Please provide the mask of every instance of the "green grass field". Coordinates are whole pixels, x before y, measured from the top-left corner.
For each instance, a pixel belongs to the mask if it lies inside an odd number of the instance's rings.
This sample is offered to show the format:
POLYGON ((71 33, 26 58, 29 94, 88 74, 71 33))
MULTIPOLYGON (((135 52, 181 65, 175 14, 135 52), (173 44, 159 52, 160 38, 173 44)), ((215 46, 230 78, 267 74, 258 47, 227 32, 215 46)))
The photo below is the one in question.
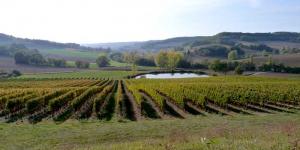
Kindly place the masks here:
POLYGON ((92 60, 96 60, 97 58, 98 57, 107 54, 103 52, 88 51, 84 51, 69 49, 40 49, 39 51, 43 54, 50 55, 66 57, 71 58, 85 59, 92 60))
POLYGON ((79 71, 77 72, 56 73, 48 73, 30 74, 25 74, 17 78, 26 79, 31 78, 38 79, 49 78, 47 79, 56 78, 104 78, 117 79, 121 79, 129 75, 130 75, 134 74, 130 71, 79 71))
POLYGON ((236 150, 247 149, 262 149, 266 150, 287 149, 299 149, 300 139, 300 121, 299 114, 275 114, 277 115, 255 116, 247 116, 223 117, 216 115, 205 117, 190 117, 186 119, 152 120, 148 120, 137 122, 130 122, 122 123, 115 121, 106 122, 96 121, 80 121, 70 120, 62 124, 56 124, 51 121, 46 121, 35 125, 24 123, 18 124, 16 123, 12 124, 0 123, 0 149, 87 149, 123 149, 128 150, 137 149, 153 149, 157 150, 174 149, 209 149, 213 150, 218 149, 236 150))

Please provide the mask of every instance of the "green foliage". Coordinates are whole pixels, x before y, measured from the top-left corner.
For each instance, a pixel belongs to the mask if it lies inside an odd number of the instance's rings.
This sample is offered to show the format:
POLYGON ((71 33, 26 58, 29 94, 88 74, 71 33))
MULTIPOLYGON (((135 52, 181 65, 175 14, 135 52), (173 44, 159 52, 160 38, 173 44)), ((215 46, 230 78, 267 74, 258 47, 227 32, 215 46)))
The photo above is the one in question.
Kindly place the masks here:
POLYGON ((90 64, 90 63, 86 61, 82 61, 78 60, 75 62, 76 67, 79 68, 89 68, 90 64))
POLYGON ((6 102, 6 108, 4 108, 10 112, 14 112, 18 110, 19 110, 25 106, 25 102, 30 99, 36 97, 36 95, 32 94, 28 94, 30 95, 25 95, 25 96, 14 99, 11 99, 6 102))
POLYGON ((78 110, 83 103, 88 99, 89 99, 94 95, 99 92, 102 91, 105 86, 100 86, 102 87, 93 86, 95 87, 92 87, 87 90, 79 96, 74 99, 71 103, 71 107, 72 106, 74 110, 78 110))
POLYGON ((226 73, 228 71, 227 64, 226 62, 221 62, 220 60, 216 60, 214 61, 209 65, 209 69, 210 69, 216 72, 221 72, 226 73))
POLYGON ((66 60, 64 59, 58 59, 52 58, 48 58, 48 63, 50 66, 59 67, 66 67, 66 60))
POLYGON ((45 95, 32 99, 26 102, 26 110, 30 113, 31 113, 43 107, 44 106, 48 105, 48 102, 52 99, 61 95, 67 91, 68 90, 59 90, 55 91, 45 95))
POLYGON ((3 78, 17 77, 22 75, 22 73, 20 71, 16 70, 12 70, 11 72, 7 72, 3 71, 0 70, 0 79, 3 78))
POLYGON ((223 46, 217 45, 212 45, 214 46, 200 47, 192 47, 191 49, 192 53, 188 54, 191 56, 196 55, 200 56, 215 57, 225 57, 223 58, 227 57, 229 50, 229 49, 223 46))
POLYGON ((70 91, 65 94, 58 97, 54 99, 49 102, 49 109, 53 112, 58 110, 68 103, 68 102, 72 100, 86 90, 86 88, 80 88, 72 91, 70 91))
POLYGON ((155 59, 156 65, 160 67, 161 68, 166 68, 168 64, 168 53, 165 51, 160 51, 157 55, 155 59))
POLYGON ((133 74, 137 71, 137 67, 136 62, 138 58, 138 56, 137 52, 133 51, 129 51, 131 52, 125 52, 123 55, 124 58, 123 58, 126 63, 131 64, 131 66, 133 74))
POLYGON ((160 51, 157 55, 155 59, 155 61, 157 65, 158 66, 162 68, 166 68, 172 70, 176 69, 177 66, 180 61, 181 59, 182 61, 182 55, 180 53, 176 52, 173 50, 169 51, 160 51))
POLYGON ((140 66, 156 66, 154 60, 153 59, 143 58, 138 58, 135 63, 140 66))
POLYGON ((109 64, 109 58, 108 60, 107 56, 99 56, 96 61, 96 62, 99 68, 100 67, 104 67, 109 66, 110 62, 109 64))
POLYGON ((167 58, 168 62, 168 68, 172 70, 175 70, 178 64, 182 58, 182 55, 180 53, 173 51, 169 51, 168 54, 168 60, 167 58))
POLYGON ((113 52, 115 53, 111 53, 109 56, 111 59, 112 60, 119 62, 125 62, 124 59, 124 57, 122 53, 118 52, 113 52))
POLYGON ((22 75, 22 73, 21 72, 17 70, 13 70, 11 73, 13 77, 17 77, 22 75))
POLYGON ((230 60, 230 61, 238 59, 238 54, 236 50, 233 50, 229 52, 228 55, 228 60, 230 60))
POLYGON ((100 104, 104 101, 106 97, 113 89, 115 85, 115 83, 111 83, 111 84, 106 86, 101 92, 101 93, 98 94, 93 101, 94 102, 93 107, 93 112, 96 114, 98 114, 100 110, 100 104))
MULTIPOLYGON (((139 93, 136 91, 143 90, 150 94, 154 98, 157 103, 161 106, 161 96, 156 92, 159 91, 172 98, 173 102, 183 107, 183 103, 185 99, 191 100, 197 104, 202 105, 205 103, 206 99, 209 99, 221 105, 225 105, 229 102, 234 102, 242 104, 246 104, 252 102, 260 103, 265 102, 282 102, 299 103, 300 93, 300 89, 299 80, 290 80, 275 78, 249 77, 241 77, 236 76, 232 77, 216 77, 204 78, 182 79, 165 80, 161 79, 153 80, 146 79, 132 80, 128 80, 128 89, 134 93, 139 93)), ((140 102, 139 96, 135 96, 135 99, 140 102)))
POLYGON ((238 65, 235 69, 235 74, 240 75, 242 75, 244 71, 241 66, 242 65, 238 65))

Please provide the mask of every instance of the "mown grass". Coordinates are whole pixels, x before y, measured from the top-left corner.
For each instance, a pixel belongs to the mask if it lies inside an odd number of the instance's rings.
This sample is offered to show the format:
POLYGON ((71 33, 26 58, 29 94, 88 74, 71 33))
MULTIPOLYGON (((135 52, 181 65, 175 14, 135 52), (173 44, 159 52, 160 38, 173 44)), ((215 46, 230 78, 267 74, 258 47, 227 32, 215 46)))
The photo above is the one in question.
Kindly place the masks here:
MULTIPOLYGON (((58 56, 75 59, 82 60, 96 61, 96 60, 99 56, 103 56, 108 54, 104 52, 88 51, 84 51, 69 49, 41 49, 40 51, 44 54, 49 55, 58 56)), ((113 60, 110 60, 110 66, 119 67, 123 67, 130 66, 130 64, 118 62, 113 60)), ((70 67, 76 67, 75 65, 75 61, 67 61, 67 66, 70 67)), ((98 68, 98 67, 96 63, 90 63, 90 67, 91 69, 95 69, 98 68)))
MULTIPOLYGON (((116 79, 120 79, 124 78, 129 75, 131 75, 134 73, 130 71, 78 71, 76 72, 70 72, 52 73, 48 73, 30 74, 26 74, 22 75, 19 77, 17 78, 24 79, 29 79, 27 78, 34 79, 44 79, 63 78, 105 78, 116 79)), ((139 73, 138 71, 137 73, 139 73)))
POLYGON ((148 120, 137 122, 125 122, 121 123, 116 121, 105 122, 93 120, 91 121, 80 121, 70 120, 61 124, 56 124, 51 121, 44 121, 38 124, 34 125, 26 123, 13 123, 15 124, 0 123, 0 149, 94 149, 186 149, 226 149, 230 150, 251 149, 299 149, 300 143, 300 121, 299 114, 272 114, 274 115, 256 116, 245 116, 225 117, 214 115, 203 117, 190 117, 186 119, 152 120, 148 120))
POLYGON ((104 52, 88 51, 83 51, 71 49, 40 49, 41 53, 48 55, 52 55, 65 57, 69 57, 81 59, 96 60, 98 56, 106 55, 106 53, 104 52))

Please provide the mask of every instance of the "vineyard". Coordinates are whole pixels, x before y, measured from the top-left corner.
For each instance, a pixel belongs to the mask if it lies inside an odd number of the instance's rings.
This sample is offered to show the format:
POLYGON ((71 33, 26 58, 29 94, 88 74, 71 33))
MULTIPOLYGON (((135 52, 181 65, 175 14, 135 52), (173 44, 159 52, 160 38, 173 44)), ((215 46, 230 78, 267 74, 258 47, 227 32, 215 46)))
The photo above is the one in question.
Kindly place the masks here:
POLYGON ((0 86, 0 122, 11 122, 27 120, 32 123, 36 123, 41 121, 50 119, 60 122, 70 119, 89 119, 110 120, 113 118, 131 120, 135 121, 144 119, 185 118, 192 115, 203 115, 214 114, 234 116, 239 114, 250 115, 255 115, 279 113, 293 113, 300 109, 300 80, 272 78, 252 77, 214 77, 210 78, 160 80, 134 79, 122 80, 100 79, 68 79, 46 80, 2 80, 0 86))

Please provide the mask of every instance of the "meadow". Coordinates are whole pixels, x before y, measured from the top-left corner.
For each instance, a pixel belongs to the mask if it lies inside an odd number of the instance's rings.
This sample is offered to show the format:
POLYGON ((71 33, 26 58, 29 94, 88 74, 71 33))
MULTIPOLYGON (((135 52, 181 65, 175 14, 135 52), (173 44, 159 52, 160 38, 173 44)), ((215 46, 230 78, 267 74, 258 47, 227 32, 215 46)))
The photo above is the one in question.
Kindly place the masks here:
POLYGON ((76 60, 74 59, 90 60, 94 60, 94 61, 100 56, 106 55, 106 53, 104 52, 90 51, 86 51, 74 49, 40 49, 40 52, 46 56, 57 56, 61 57, 76 60))
POLYGON ((86 149, 105 150, 111 149, 112 150, 118 149, 131 150, 153 149, 157 150, 176 149, 197 149, 212 150, 219 149, 230 150, 253 149, 275 150, 276 149, 299 149, 300 140, 300 124, 299 113, 295 114, 284 114, 275 114, 255 116, 247 115, 242 115, 233 117, 229 116, 212 115, 204 117, 203 116, 189 117, 185 119, 144 120, 137 122, 119 122, 115 120, 111 121, 96 121, 98 120, 84 121, 69 120, 61 124, 57 124, 51 121, 44 121, 38 124, 34 125, 26 123, 14 124, 0 123, 0 149, 39 149, 50 150, 77 149, 82 150, 86 149))

